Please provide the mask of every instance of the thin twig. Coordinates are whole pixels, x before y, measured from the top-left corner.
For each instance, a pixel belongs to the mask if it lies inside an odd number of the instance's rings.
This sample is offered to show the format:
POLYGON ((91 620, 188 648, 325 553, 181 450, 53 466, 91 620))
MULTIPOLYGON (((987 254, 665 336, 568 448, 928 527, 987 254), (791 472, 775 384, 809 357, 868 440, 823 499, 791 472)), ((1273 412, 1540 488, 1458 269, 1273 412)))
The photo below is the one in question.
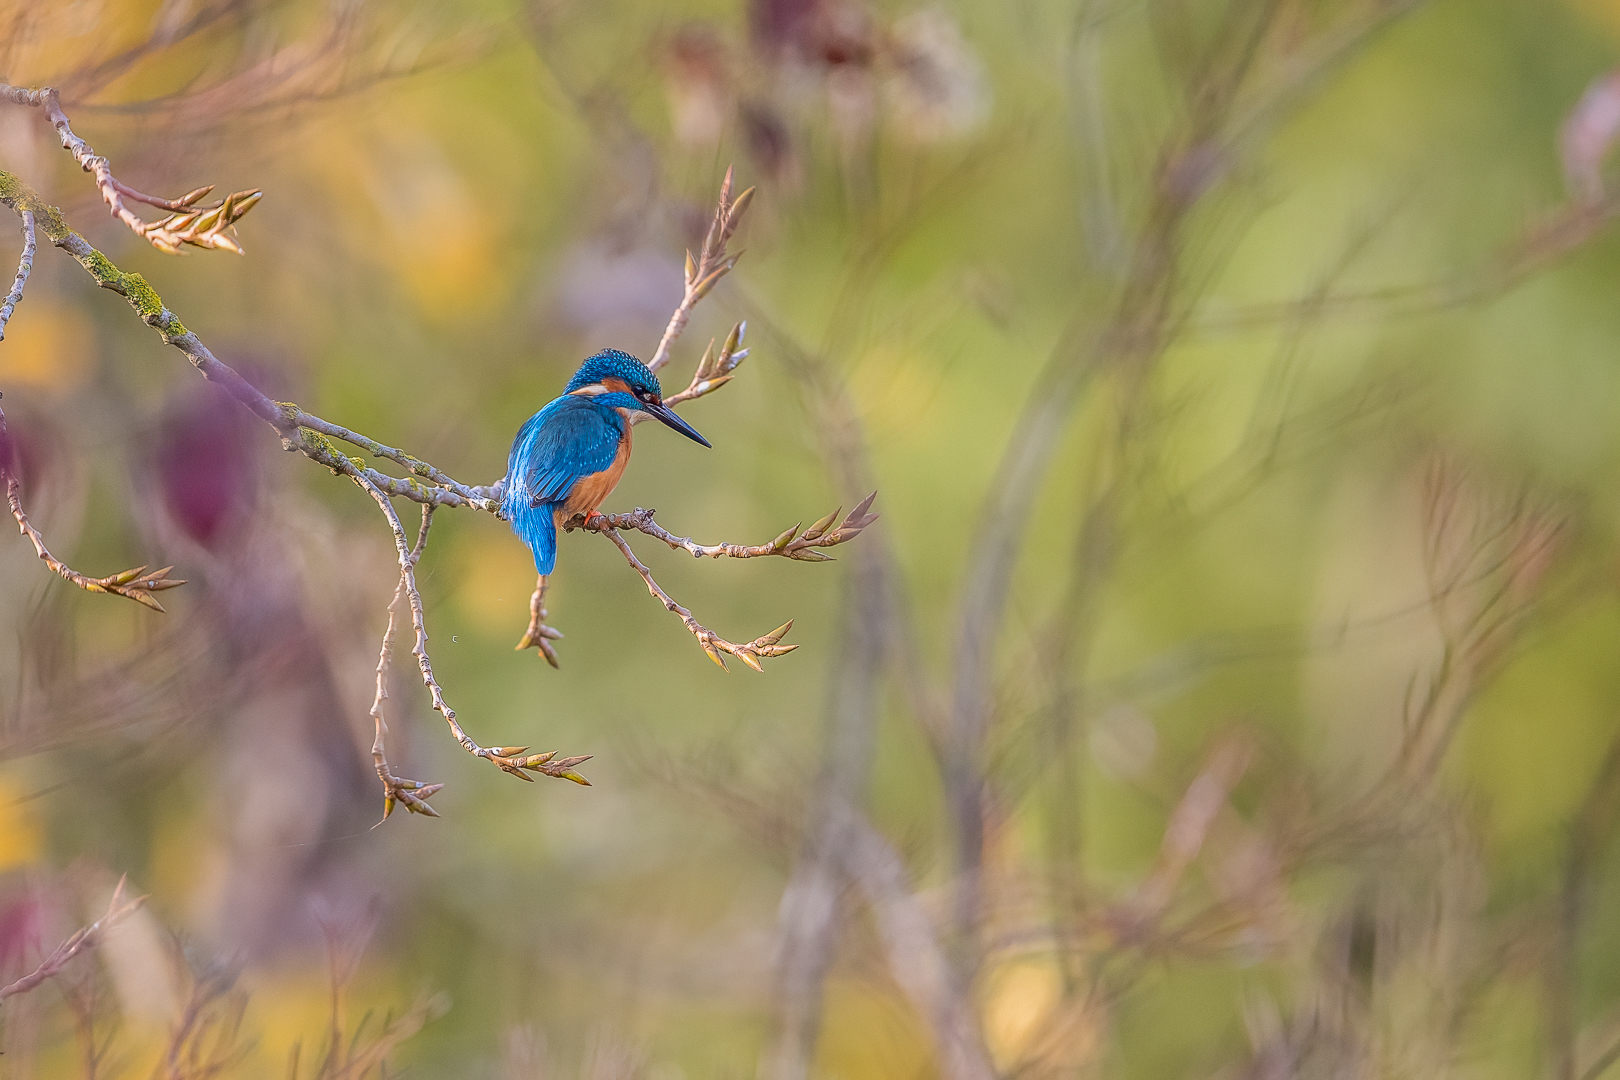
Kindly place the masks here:
POLYGON ((177 254, 184 245, 244 252, 233 236, 235 223, 258 203, 264 194, 258 189, 233 193, 214 205, 200 208, 197 204, 213 190, 211 185, 190 192, 176 200, 159 199, 139 192, 114 178, 109 161, 92 150, 86 142, 72 131, 68 118, 61 108, 59 91, 52 87, 29 89, 0 83, 0 98, 19 105, 41 108, 61 139, 62 147, 69 151, 85 172, 91 173, 111 213, 137 235, 165 253, 177 254), (174 212, 156 223, 146 222, 125 205, 124 197, 174 212))
POLYGON ((24 247, 19 261, 19 265, 12 288, 0 307, 0 340, 4 340, 5 328, 16 306, 22 300, 25 287, 32 268, 32 262, 36 249, 35 224, 33 214, 25 210, 22 214, 22 229, 24 236, 24 247))
POLYGON ((98 945, 106 932, 140 907, 144 901, 144 896, 124 900, 125 878, 121 878, 110 901, 106 914, 88 926, 82 928, 62 942, 34 971, 7 985, 0 987, 0 1000, 29 992, 47 980, 57 975, 79 954, 98 945))
POLYGON ((873 492, 863 500, 834 529, 841 507, 816 522, 801 533, 799 524, 790 528, 769 543, 753 546, 732 544, 700 545, 688 538, 676 536, 654 523, 655 510, 638 508, 629 513, 612 515, 594 515, 588 520, 575 517, 565 527, 578 527, 590 531, 604 532, 613 529, 638 531, 662 541, 673 549, 685 551, 696 557, 745 559, 772 556, 780 556, 800 561, 826 561, 831 558, 814 549, 831 547, 848 542, 880 516, 869 512, 877 493, 873 492))
MULTIPOLYGON (((388 609, 388 619, 377 664, 375 697, 370 713, 374 721, 375 735, 371 752, 377 774, 383 785, 385 794, 384 821, 390 816, 397 802, 404 804, 408 811, 435 817, 440 815, 426 801, 442 788, 444 784, 429 784, 396 776, 392 773, 385 755, 385 736, 388 729, 382 704, 389 696, 387 690, 388 673, 391 665, 398 607, 406 592, 406 581, 402 575, 388 609)), ((416 542, 409 555, 412 567, 419 561, 425 547, 434 511, 433 506, 423 506, 421 523, 416 542)))
POLYGON ((548 613, 545 604, 549 575, 540 574, 530 600, 530 623, 514 651, 523 651, 531 647, 536 647, 544 659, 555 669, 561 667, 552 641, 563 639, 563 634, 545 622, 548 613))
POLYGON ((487 490, 460 484, 425 462, 305 412, 295 404, 274 401, 220 359, 164 305, 161 298, 140 274, 121 272, 108 258, 70 229, 62 215, 14 175, 0 170, 0 201, 18 213, 31 212, 53 244, 72 255, 101 286, 124 297, 148 325, 158 331, 164 342, 178 349, 205 378, 220 385, 239 402, 276 430, 285 450, 296 451, 340 474, 347 473, 349 461, 330 440, 329 435, 396 461, 436 484, 430 488, 413 477, 401 479, 355 464, 373 484, 388 494, 435 506, 471 507, 497 514, 498 502, 490 498, 487 490))
POLYGON ((556 751, 523 757, 528 747, 482 747, 463 730, 434 675, 428 650, 422 600, 415 581, 411 545, 403 526, 388 497, 362 470, 345 459, 342 471, 371 496, 383 512, 393 533, 401 571, 401 581, 410 607, 415 636, 412 654, 416 659, 425 685, 430 693, 432 708, 443 716, 456 740, 473 756, 490 760, 505 772, 532 782, 524 769, 564 778, 589 787, 589 781, 573 770, 575 766, 589 759, 591 755, 556 759, 556 751))
POLYGON ((756 191, 751 186, 732 200, 731 195, 735 170, 728 166, 713 220, 697 260, 688 251, 685 269, 685 289, 682 301, 672 315, 648 366, 654 373, 668 362, 673 344, 685 327, 695 306, 734 266, 739 256, 728 255, 726 247, 756 191))
POLYGON ((49 568, 71 584, 88 591, 123 596, 160 613, 166 609, 150 594, 186 584, 186 580, 167 577, 173 565, 149 573, 144 565, 102 578, 92 578, 75 570, 54 556, 47 547, 43 536, 27 516, 22 499, 22 485, 13 465, 11 446, 3 412, 0 412, 0 480, 5 484, 7 500, 13 517, 18 523, 20 532, 32 542, 38 556, 49 568))
POLYGON ((599 527, 595 531, 601 531, 618 547, 630 565, 641 576, 651 595, 662 603, 667 610, 678 615, 711 659, 724 670, 728 670, 721 653, 732 654, 757 671, 763 671, 758 659, 784 655, 796 649, 798 645, 781 645, 780 641, 792 627, 793 621, 789 621, 770 633, 740 645, 719 637, 696 620, 690 611, 679 604, 656 583, 649 570, 637 557, 619 532, 610 527, 599 527))

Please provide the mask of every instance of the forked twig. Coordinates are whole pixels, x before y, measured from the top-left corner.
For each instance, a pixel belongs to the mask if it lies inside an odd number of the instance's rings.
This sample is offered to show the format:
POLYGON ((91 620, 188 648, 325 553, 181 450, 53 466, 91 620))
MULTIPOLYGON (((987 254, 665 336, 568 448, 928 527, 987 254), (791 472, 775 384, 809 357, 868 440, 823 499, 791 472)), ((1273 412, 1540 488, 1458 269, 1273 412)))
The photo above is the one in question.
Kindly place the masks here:
POLYGON ((746 320, 735 324, 717 353, 712 338, 687 388, 665 399, 664 404, 673 407, 706 395, 720 388, 733 378, 732 372, 749 355, 749 349, 740 347, 746 334, 747 327, 746 320))
POLYGON ((667 610, 678 615, 711 659, 724 670, 728 670, 722 653, 733 655, 757 671, 764 671, 758 659, 785 655, 796 649, 798 645, 781 645, 781 640, 792 627, 793 621, 789 621, 770 633, 740 645, 721 638, 698 622, 689 610, 683 607, 658 585, 648 569, 636 556, 620 533, 611 527, 599 526, 592 531, 601 531, 617 546, 633 569, 641 576, 651 595, 662 603, 667 610))
POLYGON ((697 259, 688 250, 685 267, 685 289, 682 301, 672 315, 648 366, 654 373, 668 362, 673 344, 685 327, 695 306, 734 266, 739 255, 729 255, 725 249, 755 193, 754 187, 747 188, 733 200, 731 196, 735 171, 729 165, 722 184, 715 214, 697 259))
MULTIPOLYGON (((377 664, 375 697, 370 713, 374 721, 375 735, 371 752, 376 772, 384 787, 385 796, 384 821, 391 815, 397 802, 403 804, 408 811, 435 817, 440 815, 426 801, 443 788, 444 784, 431 784, 399 777, 393 774, 385 755, 385 736, 388 729, 382 704, 388 697, 387 680, 392 658, 398 608, 407 591, 403 573, 388 609, 388 619, 377 664)), ((423 506, 421 523, 416 542, 408 557, 413 567, 419 560, 425 548, 434 510, 433 506, 423 506)))
POLYGON ((124 900, 124 890, 127 878, 120 878, 105 914, 90 925, 82 928, 59 944, 47 958, 33 971, 8 985, 0 986, 0 1000, 28 992, 61 972, 79 954, 98 945, 106 932, 140 907, 145 900, 144 896, 124 900))
POLYGON ((545 596, 549 588, 548 575, 538 575, 537 583, 530 600, 530 623, 516 647, 516 651, 523 651, 531 647, 537 647, 544 659, 555 669, 561 667, 552 641, 563 639, 564 634, 544 622, 548 614, 544 604, 545 596))
POLYGON ((409 603, 415 636, 412 652, 418 663, 423 681, 429 692, 433 709, 444 717, 454 737, 471 755, 492 761, 504 772, 532 782, 525 770, 563 778, 589 787, 589 782, 573 768, 589 759, 591 754, 558 759, 555 752, 524 756, 529 747, 482 747, 466 733, 457 720, 455 711, 449 706, 433 672, 427 648, 427 635, 422 601, 415 581, 412 547, 402 524, 387 495, 370 480, 361 469, 345 460, 343 472, 371 496, 383 512, 393 533, 401 571, 401 583, 409 603))
POLYGON ((58 90, 52 87, 29 89, 0 83, 0 97, 19 105, 41 108, 66 148, 85 172, 91 173, 111 213, 135 233, 165 253, 178 254, 184 245, 233 251, 241 255, 244 251, 234 238, 234 224, 259 202, 264 192, 257 189, 233 193, 211 206, 196 205, 214 189, 210 184, 171 201, 142 193, 114 178, 108 159, 95 153, 86 142, 72 131, 68 118, 61 108, 58 90), (127 207, 125 198, 172 212, 158 222, 146 222, 127 207))
POLYGON ((22 500, 22 487, 11 460, 11 446, 3 412, 0 412, 0 479, 5 483, 7 499, 13 517, 18 523, 20 532, 32 542, 38 556, 49 568, 71 584, 91 592, 107 593, 126 597, 160 613, 166 609, 150 594, 186 584, 186 580, 167 577, 173 566, 168 566, 149 573, 145 565, 102 578, 92 578, 75 570, 54 556, 48 548, 42 535, 27 516, 22 500))
POLYGON ((565 527, 577 527, 591 531, 614 529, 638 531, 662 541, 673 549, 686 551, 696 558, 728 558, 743 559, 774 556, 809 562, 827 561, 831 558, 817 550, 846 543, 878 519, 879 515, 869 512, 878 492, 873 492, 864 499, 834 529, 841 507, 801 531, 797 524, 766 544, 756 545, 719 544, 702 546, 689 538, 676 536, 654 523, 655 510, 638 508, 630 513, 593 516, 588 522, 576 516, 565 527))
POLYGON ((0 305, 0 340, 4 340, 4 330, 17 304, 21 301, 27 281, 32 269, 32 263, 36 248, 35 222, 32 212, 25 210, 22 214, 22 229, 24 236, 24 247, 19 262, 19 266, 11 290, 0 305))

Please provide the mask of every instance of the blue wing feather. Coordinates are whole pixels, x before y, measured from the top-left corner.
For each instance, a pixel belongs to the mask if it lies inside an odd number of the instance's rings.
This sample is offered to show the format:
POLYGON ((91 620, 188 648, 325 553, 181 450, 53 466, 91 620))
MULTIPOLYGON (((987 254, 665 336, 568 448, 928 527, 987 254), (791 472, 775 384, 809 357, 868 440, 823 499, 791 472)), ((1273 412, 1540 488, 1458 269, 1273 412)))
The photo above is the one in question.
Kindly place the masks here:
POLYGON ((503 506, 514 530, 534 552, 538 573, 549 574, 554 569, 556 540, 553 512, 580 479, 604 471, 613 464, 623 432, 623 421, 616 413, 583 396, 565 394, 544 407, 521 427, 511 448, 503 506))

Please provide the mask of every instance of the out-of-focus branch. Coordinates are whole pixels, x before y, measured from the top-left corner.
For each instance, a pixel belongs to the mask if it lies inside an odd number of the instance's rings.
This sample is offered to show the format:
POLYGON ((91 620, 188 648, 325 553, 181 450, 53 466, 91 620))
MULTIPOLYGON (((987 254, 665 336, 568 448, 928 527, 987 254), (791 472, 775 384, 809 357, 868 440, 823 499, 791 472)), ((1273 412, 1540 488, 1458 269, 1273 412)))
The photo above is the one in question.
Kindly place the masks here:
POLYGON ((71 230, 59 210, 45 203, 38 193, 11 174, 0 170, 0 201, 18 213, 31 212, 52 243, 72 255, 101 286, 124 297, 147 325, 158 331, 163 340, 180 351, 204 377, 222 386, 239 402, 278 431, 284 449, 299 452, 339 474, 346 474, 352 466, 386 494, 434 506, 470 507, 495 513, 499 504, 488 496, 488 491, 459 483, 420 459, 307 413, 294 404, 274 401, 223 362, 163 304, 161 298, 140 274, 121 272, 108 258, 71 230), (404 465, 436 486, 428 487, 413 477, 400 479, 362 466, 340 453, 329 439, 337 438, 404 465))
MULTIPOLYGON (((388 730, 382 703, 388 698, 387 685, 392 658, 398 610, 406 591, 406 582, 402 574, 388 609, 388 619, 380 650, 376 674, 375 698, 370 713, 374 721, 374 742, 371 751, 376 772, 383 785, 385 794, 384 821, 390 816, 397 802, 403 804, 409 812, 438 817, 438 813, 426 801, 444 785, 426 783, 394 776, 385 755, 385 736, 388 730)), ((425 547, 432 519, 433 507, 423 505, 421 522, 416 542, 409 554, 409 561, 413 567, 419 561, 425 547)))
POLYGON ((0 482, 4 483, 11 514, 18 524, 20 532, 30 540, 38 556, 54 572, 70 583, 84 590, 123 596, 161 613, 166 609, 150 594, 186 584, 186 580, 167 577, 173 566, 148 573, 145 565, 102 578, 92 578, 75 570, 54 556, 47 547, 44 537, 28 518, 22 499, 22 484, 14 468, 12 447, 3 412, 0 412, 0 482))
POLYGON ((144 896, 125 900, 124 893, 126 879, 121 878, 110 901, 106 914, 88 926, 82 928, 62 942, 34 971, 7 985, 0 987, 0 1000, 29 992, 51 978, 61 973, 71 961, 81 953, 98 945, 107 931, 138 909, 144 901, 144 896))
POLYGON ((989 1080, 995 1076, 970 1000, 958 984, 926 911, 908 886, 905 867, 889 842, 858 814, 853 814, 847 834, 850 846, 843 856, 852 876, 872 908, 893 976, 931 1027, 941 1057, 940 1068, 947 1080, 989 1080))
POLYGON ((685 266, 685 289, 682 301, 673 314, 648 366, 654 373, 668 362, 673 344, 685 327, 695 306, 734 266, 739 255, 728 255, 726 247, 756 191, 751 186, 732 200, 734 169, 728 165, 714 217, 697 259, 688 251, 685 266))
POLYGON ((401 585, 409 603, 415 636, 412 654, 416 659, 425 685, 429 692, 433 709, 443 716, 457 741, 473 756, 489 760, 507 773, 532 782, 525 769, 567 779, 589 787, 589 781, 573 770, 575 766, 589 759, 590 755, 556 759, 556 751, 524 757, 529 747, 482 747, 463 730, 434 675, 427 649, 427 635, 422 601, 415 581, 413 549, 402 524, 387 495, 356 466, 346 462, 343 472, 372 497, 384 514, 394 537, 401 573, 401 585))
POLYGON ((1447 310, 1502 295, 1594 240, 1620 212, 1620 194, 1600 195, 1589 201, 1578 201, 1556 208, 1549 216, 1533 222, 1495 251, 1478 270, 1463 276, 1433 282, 1360 291, 1335 292, 1297 300, 1255 304, 1198 314, 1189 321, 1188 332, 1202 336, 1242 332, 1299 319, 1302 313, 1318 320, 1374 315, 1387 318, 1401 318, 1447 310))
POLYGON ((234 224, 257 204, 264 194, 258 189, 233 193, 218 203, 205 207, 196 205, 214 189, 209 185, 172 200, 145 195, 115 178, 108 160, 97 154, 71 128, 69 120, 61 107, 58 89, 51 87, 29 89, 0 83, 0 99, 19 105, 41 108, 60 137, 63 148, 69 151, 85 172, 91 173, 111 213, 139 236, 166 253, 177 254, 184 245, 244 252, 234 237, 234 224), (159 222, 146 222, 127 207, 125 198, 172 212, 159 222))
POLYGON ((831 558, 814 549, 832 547, 848 542, 876 520, 879 515, 868 512, 877 495, 875 491, 863 499, 834 529, 841 507, 811 525, 801 533, 799 524, 790 528, 769 543, 749 546, 733 544, 700 545, 688 538, 674 536, 653 521, 656 510, 638 508, 631 513, 593 516, 589 521, 577 517, 568 523, 590 531, 604 532, 611 529, 638 531, 662 541, 673 549, 686 551, 696 558, 730 558, 743 559, 772 556, 780 556, 801 561, 825 561, 831 558))
POLYGON ((12 287, 0 307, 0 341, 4 341, 4 330, 17 305, 21 301, 27 281, 32 269, 32 262, 36 249, 36 241, 34 217, 31 212, 24 211, 22 215, 22 229, 24 236, 24 247, 19 261, 19 265, 12 287))
POLYGON ((683 607, 658 585, 647 568, 636 556, 622 536, 612 527, 592 525, 593 529, 606 535, 619 549, 633 569, 641 576, 651 595, 662 603, 668 611, 677 614, 711 659, 724 670, 728 670, 721 653, 733 655, 757 671, 763 671, 758 659, 785 655, 799 646, 779 644, 794 623, 790 620, 770 633, 740 645, 719 637, 697 621, 689 610, 683 607))

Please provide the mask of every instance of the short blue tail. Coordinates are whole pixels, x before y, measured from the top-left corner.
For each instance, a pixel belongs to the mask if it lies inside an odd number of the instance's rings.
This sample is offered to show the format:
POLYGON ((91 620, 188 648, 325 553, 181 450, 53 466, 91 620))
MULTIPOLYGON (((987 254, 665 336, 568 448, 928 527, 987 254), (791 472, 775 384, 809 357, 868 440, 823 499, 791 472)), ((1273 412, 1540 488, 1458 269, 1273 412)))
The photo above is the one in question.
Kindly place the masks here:
POLYGON ((555 503, 542 503, 537 506, 523 505, 510 509, 509 514, 513 531, 530 548, 534 555, 537 572, 543 575, 553 572, 556 557, 557 537, 554 515, 555 503))

